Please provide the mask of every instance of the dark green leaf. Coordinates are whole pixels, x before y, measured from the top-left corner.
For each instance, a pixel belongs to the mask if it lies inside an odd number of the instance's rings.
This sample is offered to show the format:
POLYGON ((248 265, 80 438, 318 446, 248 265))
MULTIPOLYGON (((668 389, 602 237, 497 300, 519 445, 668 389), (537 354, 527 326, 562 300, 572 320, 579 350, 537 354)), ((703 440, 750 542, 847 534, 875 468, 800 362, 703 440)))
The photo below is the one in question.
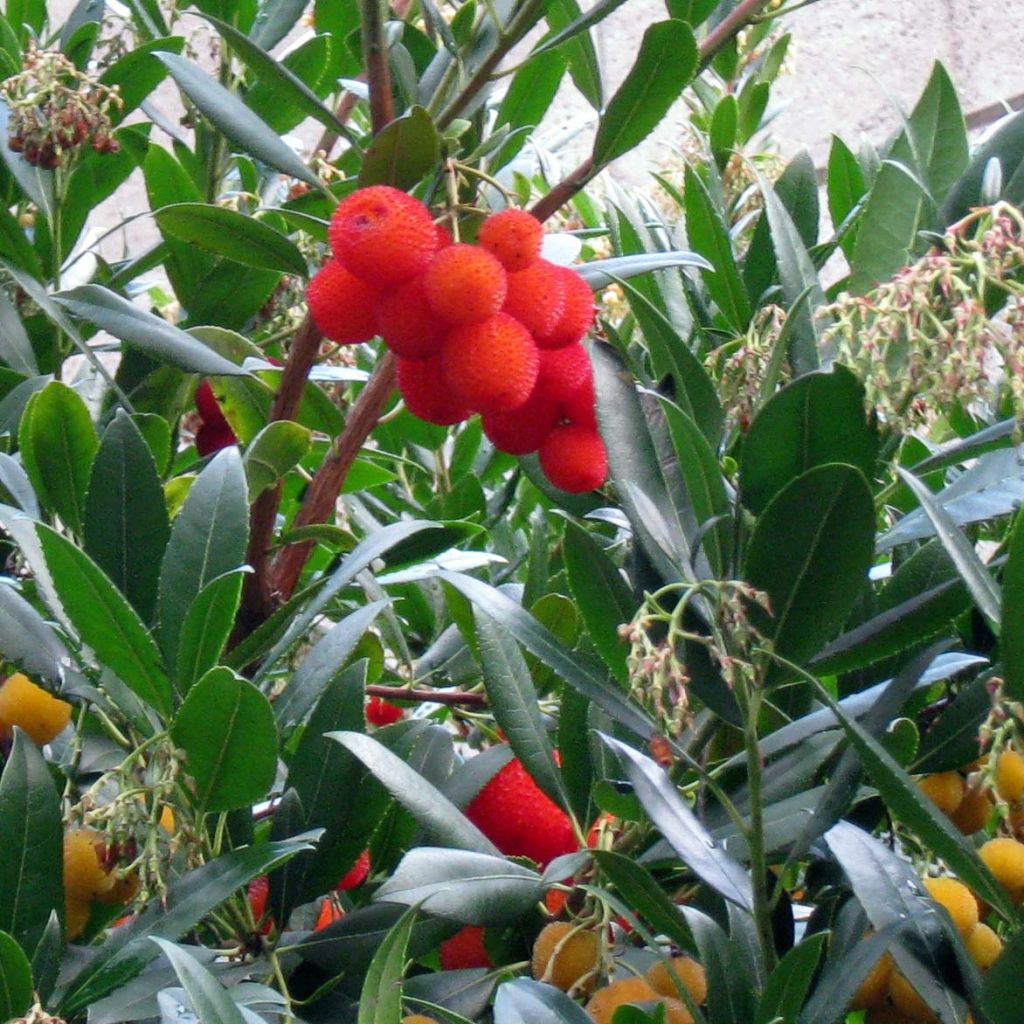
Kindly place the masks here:
POLYGON ((154 56, 155 51, 180 53, 186 41, 179 37, 154 39, 139 46, 135 46, 107 68, 100 77, 100 83, 109 87, 117 86, 124 105, 115 107, 110 112, 114 124, 120 123, 126 115, 136 109, 153 91, 167 75, 167 70, 154 56))
MULTIPOLYGON (((54 209, 53 172, 29 163, 21 153, 16 153, 6 145, 0 146, 0 156, 24 195, 52 221, 54 209)), ((0 99, 0 138, 7 139, 12 134, 9 127, 10 109, 5 100, 0 99)))
POLYGON ((360 996, 357 1024, 393 1024, 402 1017, 402 981, 407 953, 417 914, 416 907, 410 907, 385 936, 371 962, 365 976, 360 996))
POLYGON ((293 242, 263 221, 231 209, 200 203, 178 203, 158 209, 153 216, 163 232, 183 242, 189 243, 243 265, 288 273, 300 278, 307 277, 307 262, 293 242))
MULTIPOLYGON (((829 209, 833 225, 837 231, 867 192, 867 186, 862 169, 855 155, 838 136, 833 136, 827 168, 827 190, 829 209)), ((856 234, 847 232, 841 240, 842 247, 848 258, 852 258, 856 234)))
POLYGON ((990 164, 995 161, 1001 171, 1000 178, 1003 185, 999 198, 1011 199, 1007 185, 1019 179, 1019 171, 1024 161, 1024 110, 1004 118, 999 126, 971 157, 968 165, 951 190, 942 213, 941 222, 943 226, 955 223, 966 217, 973 207, 984 205, 991 200, 983 197, 983 183, 990 164))
POLYGON ((175 717, 170 731, 174 742, 185 751, 185 770, 194 780, 193 798, 199 812, 231 810, 252 804, 264 797, 274 781, 277 761, 277 732, 270 703, 257 688, 225 666, 211 670, 193 685, 175 717))
POLYGON ((731 93, 726 93, 716 105, 712 117, 709 133, 709 140, 714 158, 720 170, 723 170, 731 157, 736 143, 739 115, 737 97, 731 93))
POLYGON ((440 160, 440 136, 430 116, 423 107, 415 106, 407 113, 388 124, 374 139, 364 156, 359 177, 359 186, 386 184, 402 189, 409 189, 436 168, 440 160))
POLYGON ((609 101, 600 120, 592 154, 595 166, 602 167, 629 151, 643 141, 663 118, 691 80, 697 68, 698 56, 697 46, 691 28, 684 22, 669 19, 649 26, 645 32, 634 64, 623 83, 609 101))
POLYGON ((753 1024, 769 1024, 778 1019, 795 1021, 798 1017, 816 974, 819 961, 828 936, 824 933, 817 933, 804 939, 784 956, 770 975, 761 996, 753 1024))
POLYGON ((265 426, 247 446, 243 460, 243 466, 248 482, 250 501, 282 478, 301 461, 308 451, 312 435, 308 429, 296 423, 285 420, 279 420, 265 426))
POLYGON ((7 581, 0 583, 0 647, 5 659, 17 665, 29 675, 46 680, 56 687, 60 685, 65 672, 72 661, 68 651, 53 629, 34 608, 7 581))
POLYGON ((710 1024, 733 1024, 752 1020, 755 1007, 755 988, 737 944, 731 940, 714 920, 700 910, 684 905, 680 907, 698 948, 699 959, 705 967, 708 985, 708 1017, 710 1024))
POLYGON ((1018 515, 1009 542, 1009 555, 1003 572, 1001 614, 1001 659, 1006 690, 1011 700, 1024 701, 1024 516, 1018 515))
POLYGON ((592 1018, 565 993, 551 985, 540 983, 527 978, 517 978, 500 984, 496 994, 494 1004, 494 1024, 590 1024, 592 1018))
POLYGON ((1019 969, 1024 955, 1024 930, 1018 930, 1007 942, 1000 956, 987 972, 982 983, 981 1007, 992 1024, 1014 1024, 1019 1019, 1021 1006, 1024 999, 1024 973, 1019 969))
POLYGON ((17 941, 8 932, 0 931, 0 1016, 5 1020, 24 1017, 34 1000, 34 989, 31 965, 24 951, 17 941))
POLYGON ((36 376, 39 371, 32 345, 21 319, 5 292, 0 294, 0 361, 15 371, 27 377, 36 376))
POLYGON ((496 169, 510 162, 526 142, 529 136, 528 130, 538 126, 554 99, 566 71, 567 63, 564 53, 559 51, 543 53, 532 57, 513 75, 509 88, 498 107, 495 123, 495 132, 505 127, 513 130, 512 136, 502 144, 492 163, 496 169))
MULTIPOLYGON (((576 35, 565 43, 560 51, 567 60, 570 73, 574 83, 586 100, 597 111, 604 105, 601 71, 592 37, 587 30, 576 35)), ((558 32, 579 21, 583 15, 576 0, 552 0, 545 7, 545 17, 551 32, 558 32)))
POLYGON ((217 978, 204 966, 182 948, 165 939, 154 936, 153 940, 160 948, 170 962, 200 1024, 245 1024, 246 1020, 240 1009, 217 978))
POLYGON ((193 599, 183 621, 178 645, 176 681, 179 692, 185 695, 195 682, 218 664, 231 633, 240 602, 244 577, 243 571, 232 571, 214 579, 204 586, 193 599))

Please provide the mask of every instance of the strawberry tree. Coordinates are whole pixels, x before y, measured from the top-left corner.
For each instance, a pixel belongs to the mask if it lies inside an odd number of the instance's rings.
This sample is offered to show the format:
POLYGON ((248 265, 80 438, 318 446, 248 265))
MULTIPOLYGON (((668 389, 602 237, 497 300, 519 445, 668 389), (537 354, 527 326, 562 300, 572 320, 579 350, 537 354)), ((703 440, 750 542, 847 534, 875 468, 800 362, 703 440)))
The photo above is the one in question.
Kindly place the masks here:
POLYGON ((452 4, 267 0, 77 6, 62 24, 41 0, 10 0, 0 25, 0 550, 0 979, 0 1020, 143 1021, 190 1012, 206 1024, 281 1017, 303 1021, 756 1024, 1012 1024, 1019 1019, 1024 881, 1024 542, 1018 450, 1024 363, 1023 115, 1009 116, 972 149, 955 89, 940 65, 892 140, 857 152, 836 136, 825 167, 761 151, 773 84, 786 60, 785 6, 763 0, 674 0, 646 30, 624 82, 607 91, 590 30, 621 4, 544 0, 452 4), (686 118, 686 157, 654 168, 648 188, 625 192, 604 170, 648 137, 681 99, 686 118), (545 147, 544 117, 564 86, 594 109, 594 128, 570 159, 545 147), (93 211, 107 201, 122 217, 102 238, 93 211))

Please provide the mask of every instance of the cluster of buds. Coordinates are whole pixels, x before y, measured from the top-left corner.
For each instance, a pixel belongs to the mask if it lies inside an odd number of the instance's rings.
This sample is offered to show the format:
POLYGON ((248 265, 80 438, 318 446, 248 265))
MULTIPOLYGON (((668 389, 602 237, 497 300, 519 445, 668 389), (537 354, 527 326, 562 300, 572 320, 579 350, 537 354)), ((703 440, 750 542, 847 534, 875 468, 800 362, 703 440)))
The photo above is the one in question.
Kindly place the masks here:
POLYGON ((65 163, 67 155, 88 142, 97 153, 118 152, 119 144, 111 133, 110 109, 123 104, 116 87, 108 88, 77 69, 63 53, 30 47, 24 55, 22 71, 0 83, 0 91, 9 107, 8 146, 12 151, 21 153, 30 164, 46 169, 53 169, 65 163))
POLYGON ((928 426, 952 406, 983 414, 996 414, 1007 391, 1018 411, 1024 405, 1024 214, 1008 203, 976 210, 947 233, 940 246, 864 296, 843 296, 829 309, 836 321, 824 335, 822 344, 859 375, 882 421, 894 432, 928 426), (992 314, 990 304, 995 296, 1006 297, 1001 309, 992 314))
POLYGON ((1014 736, 1024 736, 1024 706, 1019 702, 1011 700, 1006 694, 1004 680, 1000 677, 994 676, 987 681, 987 689, 992 703, 991 710, 979 730, 979 744, 982 750, 1000 749, 1008 745, 1014 736))

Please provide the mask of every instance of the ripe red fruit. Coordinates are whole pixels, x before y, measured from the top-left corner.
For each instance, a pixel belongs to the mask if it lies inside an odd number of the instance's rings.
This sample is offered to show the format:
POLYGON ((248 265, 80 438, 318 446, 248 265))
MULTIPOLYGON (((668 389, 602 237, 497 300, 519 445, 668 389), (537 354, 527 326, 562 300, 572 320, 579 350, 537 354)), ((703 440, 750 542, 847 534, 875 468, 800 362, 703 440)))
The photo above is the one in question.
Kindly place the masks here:
POLYGON ((576 851, 578 847, 570 819, 536 784, 518 758, 513 758, 489 781, 466 808, 465 815, 506 855, 528 857, 543 867, 558 856, 576 851))
POLYGON ((368 850, 364 850, 360 854, 352 868, 344 875, 334 887, 334 891, 345 891, 361 886, 368 876, 370 869, 370 859, 368 850))
POLYGON ((482 417, 482 426, 487 437, 497 449, 512 455, 523 455, 536 451, 559 420, 559 408, 557 403, 543 394, 535 387, 525 404, 509 412, 487 414, 482 417))
POLYGON ((247 889, 248 900, 253 918, 261 934, 265 935, 269 933, 274 926, 273 916, 266 916, 266 909, 269 893, 269 877, 262 874, 251 881, 247 889))
POLYGON ((452 393, 471 410, 485 414, 510 411, 525 403, 534 387, 539 369, 539 353, 528 331, 516 320, 501 312, 487 320, 455 328, 447 338, 441 354, 444 377, 452 393))
POLYGON ((571 423, 557 427, 550 433, 541 446, 539 453, 541 468, 554 486, 571 493, 584 493, 602 485, 607 477, 607 453, 601 436, 596 430, 577 424, 571 423))
POLYGON ((344 917, 344 912, 342 908, 338 906, 330 896, 323 900, 313 931, 320 931, 344 917))
POLYGON ((593 377, 591 373, 580 388, 576 391, 563 403, 562 410, 565 417, 571 422, 597 430, 596 405, 596 400, 593 377))
POLYGON ((230 446, 236 444, 238 439, 225 420, 222 424, 202 423, 196 432, 195 437, 195 444, 198 454, 203 457, 230 446))
POLYGON ((426 269, 437 249, 438 235, 429 211, 420 201, 392 187, 380 185, 357 190, 344 199, 335 210, 329 226, 329 240, 335 257, 343 263, 350 272, 372 284, 381 285, 393 284, 418 275, 426 269))
POLYGON ((521 271, 539 259, 543 235, 542 223, 525 211, 518 209, 508 209, 491 215, 484 220, 478 233, 478 243, 492 254, 510 271, 521 271))
POLYGON ((204 379, 199 385, 196 391, 195 400, 196 408, 203 422, 210 425, 227 425, 227 422, 214 394, 210 381, 204 379))
POLYGON ((421 275, 385 293, 381 298, 377 308, 377 328, 384 341, 395 354, 406 359, 425 359, 439 352, 450 326, 435 314, 428 303, 424 287, 424 279, 421 275))
POLYGON ((559 324, 565 308, 565 281, 560 268, 545 260, 539 260, 523 270, 508 275, 508 289, 503 311, 519 320, 534 334, 547 335, 554 331, 559 324))
POLYGON ((435 314, 450 324, 467 324, 485 320, 501 310, 507 291, 507 276, 501 264, 489 253, 472 245, 456 243, 440 251, 432 261, 424 276, 424 286, 427 299, 435 314))
POLYGON ((471 410, 453 395, 443 379, 442 359, 440 355, 424 360, 414 360, 398 359, 397 380, 399 389, 407 407, 412 413, 425 421, 439 425, 450 425, 461 421, 471 416, 471 410))
POLYGON ((404 708, 376 696, 367 699, 365 710, 367 721, 376 726, 385 726, 401 720, 404 715, 404 708))
POLYGON ((435 229, 437 240, 437 251, 454 244, 454 240, 450 230, 443 224, 439 223, 435 225, 435 229))
POLYGON ((453 970, 475 968, 489 968, 494 966, 484 945, 484 929, 476 926, 466 926, 450 938, 442 942, 439 949, 442 970, 453 970))
POLYGON ((592 381, 592 369, 588 353, 581 343, 553 350, 540 350, 540 366, 536 388, 538 392, 559 403, 568 402, 577 391, 584 387, 588 380, 592 381))
POLYGON ((315 323, 325 337, 340 344, 353 344, 367 341, 377 333, 377 306, 380 299, 380 289, 358 278, 337 260, 328 260, 308 283, 306 294, 309 311, 315 323))
POLYGON ((559 273, 565 288, 565 305, 558 323, 550 332, 540 335, 536 339, 537 345, 542 348, 555 349, 581 341, 593 324, 595 316, 593 295, 589 286, 579 274, 567 267, 558 267, 559 273))

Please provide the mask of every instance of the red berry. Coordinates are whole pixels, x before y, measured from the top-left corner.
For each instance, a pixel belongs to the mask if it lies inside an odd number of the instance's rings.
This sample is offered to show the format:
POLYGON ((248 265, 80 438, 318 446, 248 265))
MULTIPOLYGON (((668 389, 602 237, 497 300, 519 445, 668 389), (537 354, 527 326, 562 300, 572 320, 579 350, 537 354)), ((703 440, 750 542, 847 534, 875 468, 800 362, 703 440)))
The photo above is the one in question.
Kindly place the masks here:
POLYGON ((329 226, 329 239, 334 255, 354 274, 370 283, 378 285, 394 284, 420 274, 427 268, 437 248, 438 235, 429 212, 420 201, 392 187, 381 185, 360 189, 346 197, 335 210, 329 226))
POLYGON ((494 966, 484 945, 484 929, 476 926, 466 926, 450 938, 441 943, 439 951, 443 971, 474 968, 489 968, 494 966))
POLYGON ((565 305, 558 323, 551 332, 538 336, 536 342, 540 348, 555 349, 581 341, 593 324, 595 316, 595 309, 592 291, 584 279, 572 269, 565 267, 558 267, 559 273, 565 288, 565 305))
POLYGON ((377 333, 376 311, 380 298, 380 289, 367 283, 354 275, 337 260, 329 260, 310 280, 306 292, 309 311, 315 323, 325 337, 340 344, 351 344, 365 342, 377 333))
POLYGON ((565 308, 565 282, 559 268, 545 260, 539 260, 527 268, 508 275, 508 289, 503 311, 519 320, 535 335, 547 335, 552 333, 558 325, 565 308))
POLYGON ((404 711, 401 707, 374 695, 368 699, 365 710, 367 721, 376 726, 385 726, 401 720, 404 715, 404 711))
POLYGON ((482 417, 482 426, 487 437, 498 450, 514 455, 523 455, 536 451, 559 420, 559 408, 556 402, 541 393, 535 388, 525 404, 509 412, 487 414, 482 417))
POLYGON ((435 314, 427 301, 424 286, 424 277, 420 276, 402 284, 383 295, 378 306, 378 330, 388 347, 399 356, 406 359, 424 359, 439 353, 443 342, 450 327, 435 314))
POLYGON ((575 393, 585 386, 588 380, 592 381, 592 369, 588 353, 582 344, 575 344, 558 349, 552 350, 540 350, 540 366, 536 390, 559 404, 569 401, 575 393))
POLYGON ((521 271, 539 259, 543 235, 543 226, 538 220, 524 210, 508 209, 485 218, 478 233, 479 244, 494 255, 509 271, 521 271))
POLYGON ((540 467, 554 486, 571 493, 583 493, 601 486, 607 477, 607 454, 601 435, 594 429, 573 423, 554 428, 539 449, 540 467))
POLYGON ((466 809, 465 815, 506 855, 528 857, 543 867, 558 856, 576 851, 578 847, 570 819, 536 784, 518 758, 513 758, 487 783, 466 809))
POLYGON ((596 399, 592 373, 584 382, 582 386, 577 390, 563 403, 562 410, 565 418, 571 422, 597 430, 596 405, 596 399))
POLYGON ((361 886, 368 876, 370 869, 370 859, 368 850, 364 850, 360 854, 352 868, 344 875, 334 887, 335 891, 345 891, 361 886))
POLYGON ((492 255, 477 247, 459 242, 441 250, 434 259, 425 274, 424 285, 427 299, 436 315, 451 324, 466 324, 486 320, 501 310, 507 291, 507 276, 502 266, 492 255))
POLYGON ((398 359, 397 379, 398 387, 408 409, 419 418, 438 425, 449 425, 460 422, 471 415, 471 410, 463 403, 457 399, 444 382, 442 360, 440 355, 424 360, 414 360, 398 359))
POLYGON ((221 424, 203 423, 195 433, 195 444, 198 454, 203 457, 238 443, 238 439, 226 421, 221 424))
POLYGON ((261 934, 266 935, 273 929, 274 923, 272 916, 266 916, 266 909, 269 893, 269 878, 265 875, 261 875, 252 880, 249 884, 247 894, 252 916, 261 934))
POLYGON ((323 900, 313 931, 320 931, 344 917, 344 912, 332 898, 328 897, 323 900))
POLYGON ((443 224, 439 223, 435 225, 437 241, 437 251, 454 244, 454 240, 450 230, 443 224))
POLYGON ((228 424, 216 398, 210 382, 204 379, 199 385, 196 391, 195 400, 196 408, 203 422, 212 426, 228 424))
POLYGON ((470 409, 485 414, 510 411, 525 403, 534 387, 539 369, 539 353, 528 331, 516 320, 501 312, 487 320, 455 328, 447 338, 441 354, 444 377, 452 393, 470 409))

